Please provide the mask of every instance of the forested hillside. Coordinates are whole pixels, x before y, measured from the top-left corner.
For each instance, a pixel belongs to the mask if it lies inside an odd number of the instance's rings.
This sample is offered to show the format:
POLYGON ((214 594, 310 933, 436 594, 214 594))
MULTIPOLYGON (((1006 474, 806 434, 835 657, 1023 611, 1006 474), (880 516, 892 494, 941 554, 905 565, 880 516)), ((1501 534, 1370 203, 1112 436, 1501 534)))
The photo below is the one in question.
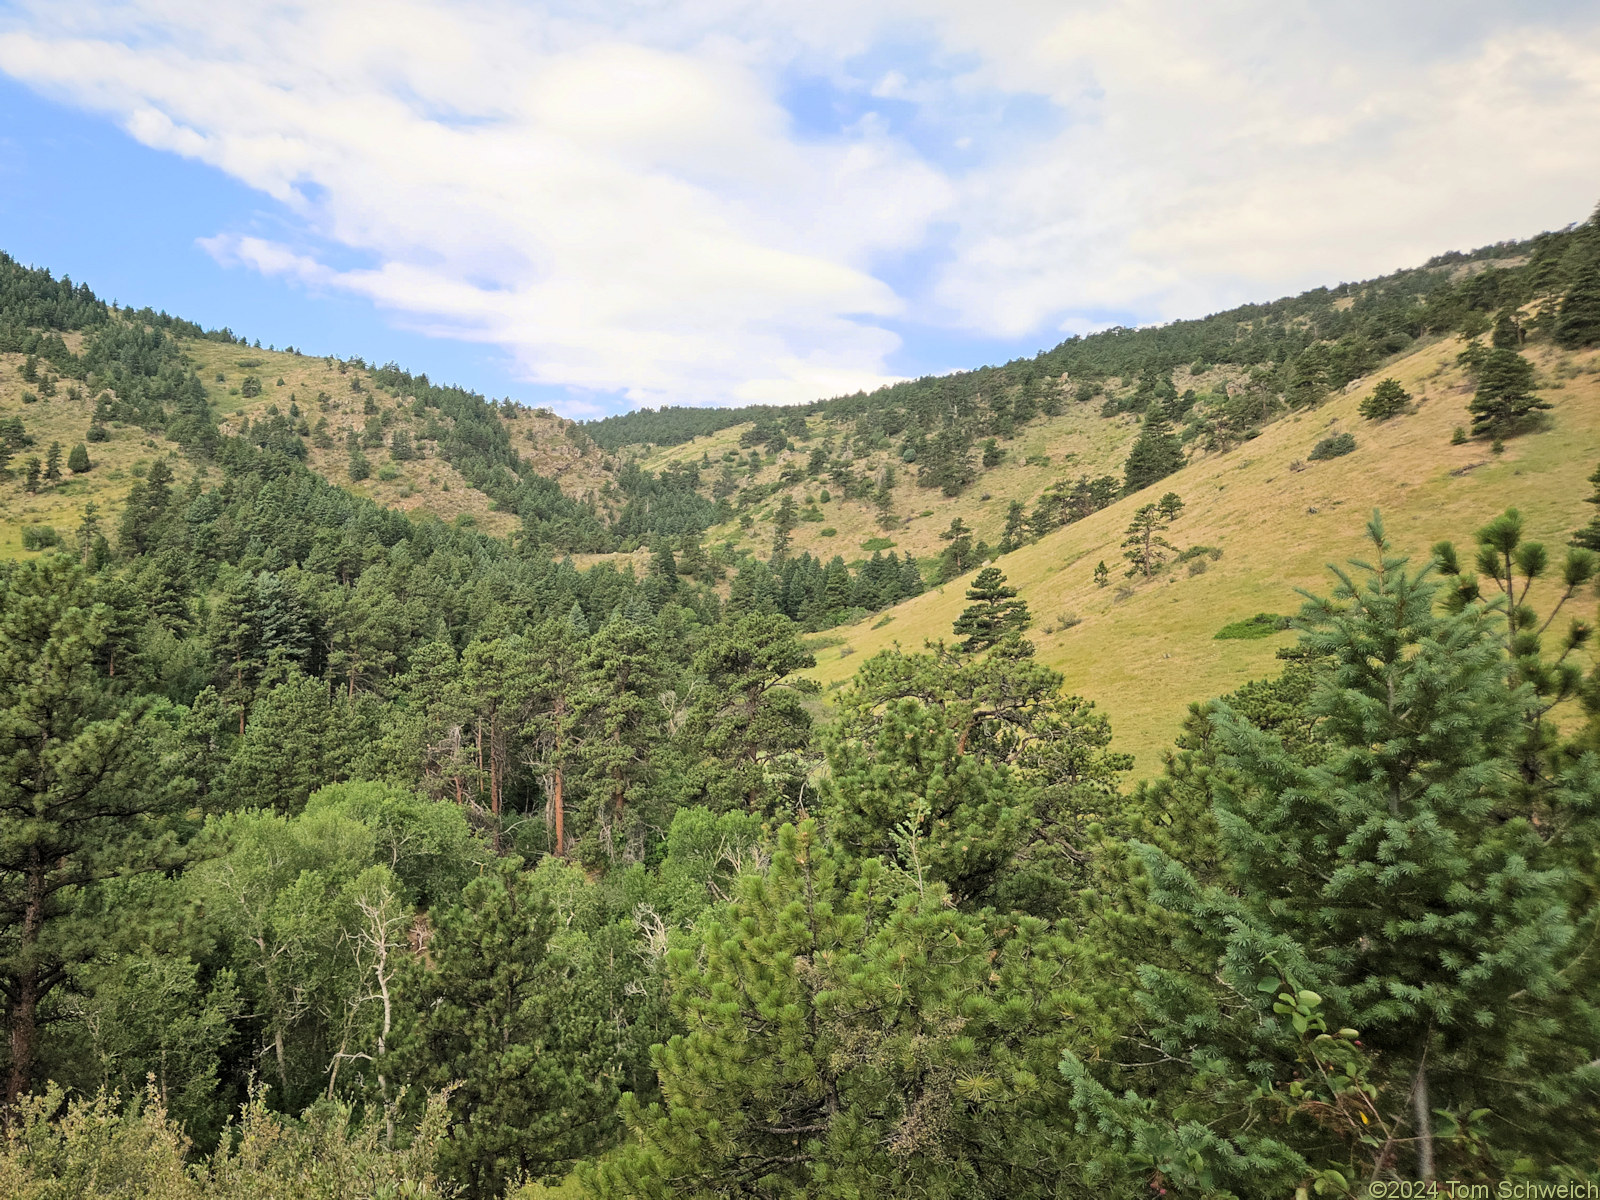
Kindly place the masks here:
POLYGON ((1600 676, 1593 641, 1600 534, 1600 216, 1572 229, 1192 322, 1076 338, 1031 360, 786 410, 664 410, 580 426, 388 366, 275 349, 153 312, 110 308, 82 286, 0 258, 0 886, 0 1196, 1200 1197, 1368 1194, 1375 1181, 1600 1185, 1600 676))

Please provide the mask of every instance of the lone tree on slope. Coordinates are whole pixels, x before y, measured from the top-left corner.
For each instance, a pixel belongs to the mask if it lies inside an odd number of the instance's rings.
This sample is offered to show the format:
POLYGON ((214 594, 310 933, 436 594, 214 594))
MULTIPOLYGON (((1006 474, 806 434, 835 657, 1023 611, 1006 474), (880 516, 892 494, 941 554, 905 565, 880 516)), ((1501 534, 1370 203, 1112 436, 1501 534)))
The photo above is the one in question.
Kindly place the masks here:
POLYGON ((1022 632, 1032 622, 1027 603, 1017 598, 1017 589, 1006 585, 1006 576, 999 568, 990 566, 980 571, 966 594, 967 599, 974 601, 953 624, 953 632, 966 638, 961 647, 965 652, 976 653, 993 646, 1008 634, 1022 632))

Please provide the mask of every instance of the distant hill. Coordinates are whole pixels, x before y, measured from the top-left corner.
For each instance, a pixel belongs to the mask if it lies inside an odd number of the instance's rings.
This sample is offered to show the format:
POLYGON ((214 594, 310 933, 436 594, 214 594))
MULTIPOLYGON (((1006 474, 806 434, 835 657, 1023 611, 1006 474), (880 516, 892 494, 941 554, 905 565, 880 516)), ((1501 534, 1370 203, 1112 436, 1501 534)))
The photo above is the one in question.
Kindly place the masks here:
POLYGON ((994 560, 1033 607, 1039 653, 1132 730, 1146 769, 1182 710, 1174 700, 1215 695, 1269 669, 1284 635, 1215 641, 1214 632, 1258 612, 1292 612, 1294 586, 1319 584, 1323 563, 1355 547, 1368 510, 1381 506, 1400 546, 1418 555, 1437 537, 1462 537, 1506 505, 1522 506, 1539 535, 1560 540, 1585 516, 1586 479, 1600 457, 1600 364, 1562 305, 1600 280, 1600 218, 1565 230, 1436 258, 1414 269, 1164 326, 1074 337, 1032 358, 787 408, 644 410, 581 425, 389 366, 268 348, 158 312, 112 308, 83 286, 0 256, 0 436, 11 468, 0 482, 0 556, 15 557, 77 527, 91 501, 109 530, 132 483, 165 457, 182 487, 211 478, 232 456, 257 455, 263 471, 310 471, 383 512, 442 519, 530 553, 688 576, 730 605, 778 608, 817 635, 820 680, 836 684, 876 647, 948 636, 971 571, 994 560), (1452 443, 1474 386, 1463 349, 1493 343, 1522 351, 1534 365, 1538 393, 1553 405, 1544 430, 1510 438, 1498 454, 1484 437, 1452 443), (1149 581, 1124 579, 1121 540, 1134 510, 1171 490, 1186 504, 1168 537, 1192 556, 1149 581), (1357 408, 1384 377, 1396 378, 1412 399, 1400 416, 1368 422, 1357 408), (27 459, 46 461, 58 444, 62 477, 28 486, 27 459), (1316 462, 1313 446, 1341 432, 1354 436, 1355 452, 1316 462), (75 473, 64 464, 80 441, 93 465, 75 473), (1100 588, 1092 569, 1103 558, 1111 578, 1100 588))

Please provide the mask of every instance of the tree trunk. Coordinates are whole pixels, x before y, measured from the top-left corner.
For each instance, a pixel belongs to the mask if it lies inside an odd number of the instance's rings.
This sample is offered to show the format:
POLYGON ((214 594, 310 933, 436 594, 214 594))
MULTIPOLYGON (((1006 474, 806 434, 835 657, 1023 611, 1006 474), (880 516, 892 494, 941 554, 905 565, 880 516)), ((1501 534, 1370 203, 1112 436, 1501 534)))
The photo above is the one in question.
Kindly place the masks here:
POLYGON ((1424 1058, 1418 1069, 1414 1083, 1412 1095, 1418 1155, 1418 1176, 1423 1181, 1432 1181, 1434 1177, 1434 1153, 1426 1062, 1424 1058))
POLYGON ((553 805, 555 840, 555 852, 558 857, 563 857, 565 853, 563 775, 559 767, 554 772, 553 805))
POLYGON ((45 890, 45 865, 39 850, 35 848, 30 851, 27 885, 27 898, 18 946, 19 958, 25 965, 18 978, 16 998, 9 1011, 11 1064, 6 1090, 6 1112, 10 1114, 29 1089, 36 1047, 38 1005, 42 997, 41 970, 34 957, 43 925, 45 890))

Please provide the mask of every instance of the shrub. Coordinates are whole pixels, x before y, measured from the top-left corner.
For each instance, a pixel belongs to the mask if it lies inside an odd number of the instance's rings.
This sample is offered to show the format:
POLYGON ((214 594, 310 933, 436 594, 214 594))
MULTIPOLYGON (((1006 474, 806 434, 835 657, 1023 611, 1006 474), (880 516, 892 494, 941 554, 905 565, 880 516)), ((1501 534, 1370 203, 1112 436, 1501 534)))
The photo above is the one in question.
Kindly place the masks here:
POLYGON ((394 465, 386 463, 378 470, 377 477, 380 481, 389 482, 399 478, 400 472, 394 465))
POLYGON ((109 432, 103 424, 95 423, 89 427, 86 437, 86 441, 92 443, 109 442, 109 432))
POLYGON ((240 387, 240 394, 246 398, 252 398, 261 395, 262 387, 259 379, 252 375, 245 378, 240 387))
POLYGON ((21 528, 21 539, 23 548, 27 550, 40 550, 60 545, 60 536, 53 526, 45 525, 28 525, 21 528))
POLYGON ((893 615, 885 615, 870 628, 875 629, 879 629, 884 627, 895 619, 893 615))
POLYGON ((1310 453, 1309 458, 1314 461, 1322 461, 1350 454, 1357 448, 1354 436, 1346 432, 1331 435, 1319 441, 1310 453))
POLYGON ((1214 640, 1252 640, 1268 637, 1289 627, 1289 617, 1268 613, 1258 613, 1252 617, 1226 625, 1214 635, 1214 640))
POLYGON ((1464 444, 1469 440, 1465 428, 1461 426, 1454 427, 1451 439, 1451 445, 1460 445, 1464 444))
POLYGON ((830 526, 819 531, 819 536, 826 538, 831 538, 837 536, 837 529, 830 526))
POLYGON ((92 465, 85 444, 81 442, 73 447, 68 456, 67 467, 75 474, 80 474, 89 471, 92 465))
POLYGON ((887 550, 895 547, 897 543, 890 539, 882 537, 873 537, 860 544, 862 550, 868 552, 887 550))

